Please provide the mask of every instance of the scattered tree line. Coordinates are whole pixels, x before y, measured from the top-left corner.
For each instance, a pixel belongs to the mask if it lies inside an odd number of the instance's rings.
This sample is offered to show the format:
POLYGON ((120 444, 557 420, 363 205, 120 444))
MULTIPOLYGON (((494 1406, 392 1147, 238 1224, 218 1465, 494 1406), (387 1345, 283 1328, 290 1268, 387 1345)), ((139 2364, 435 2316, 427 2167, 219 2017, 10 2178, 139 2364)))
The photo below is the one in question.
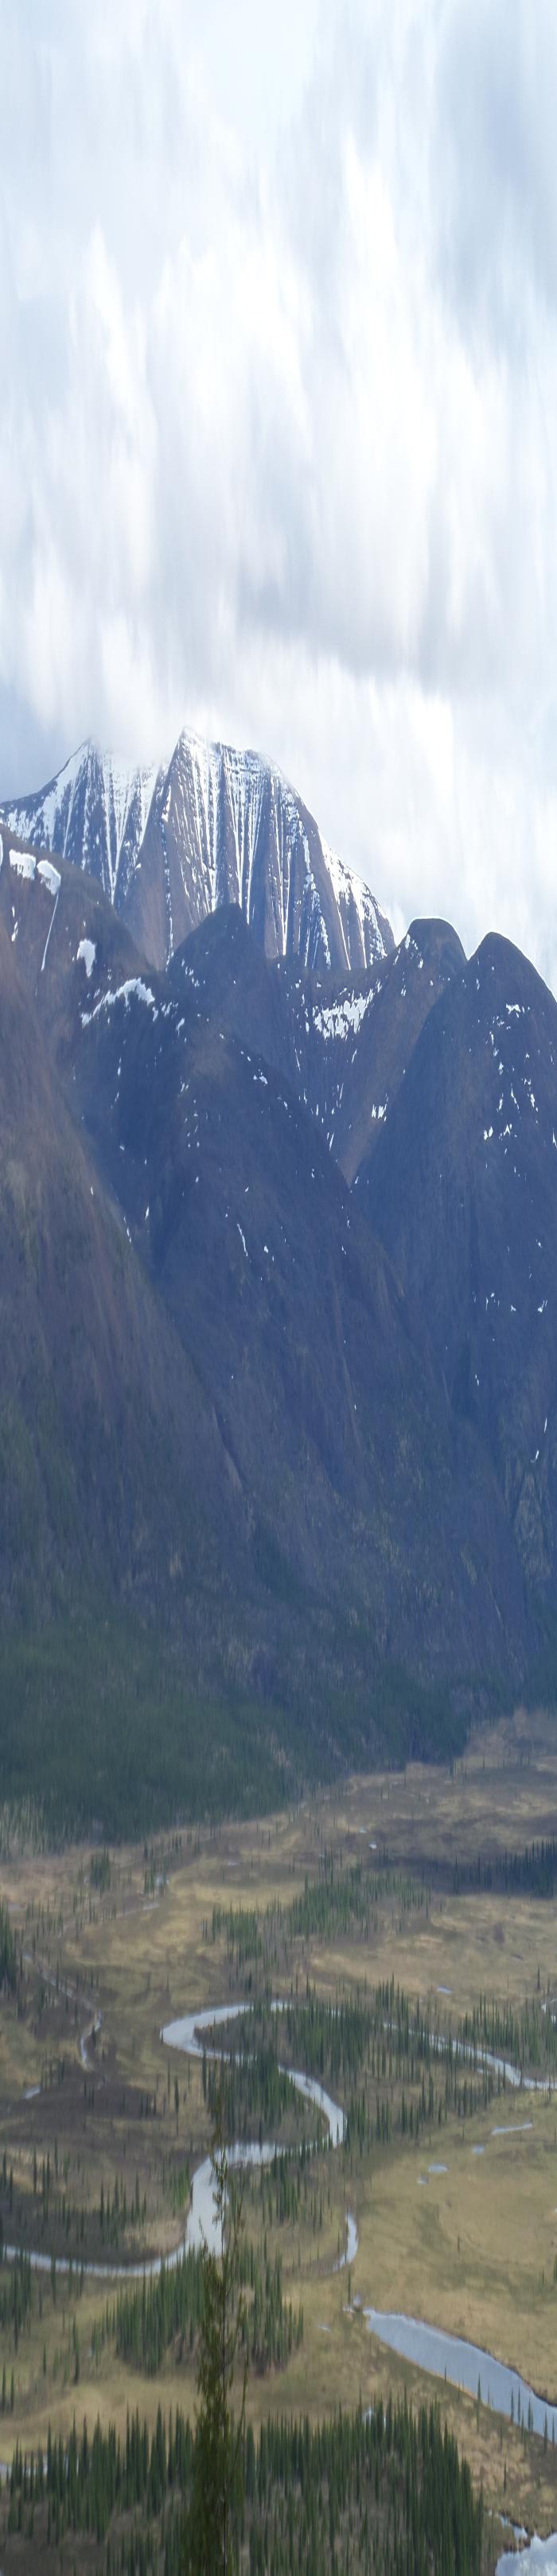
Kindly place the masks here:
POLYGON ((110 1886, 111 1878, 111 1865, 109 1852, 106 1847, 103 1851, 92 1853, 89 1868, 90 1886, 102 1894, 107 1892, 110 1886))
MULTIPOLYGON (((162 2265, 159 2275, 120 2292, 115 2305, 106 2307, 102 2341, 113 2336, 118 2356, 131 2368, 156 2376, 173 2344, 178 2362, 196 2350, 203 2313, 204 2292, 202 2255, 188 2248, 173 2267, 162 2265)), ((280 2253, 271 2261, 264 2251, 244 2241, 239 2257, 239 2282, 250 2295, 244 2300, 240 2342, 250 2364, 260 2373, 285 2364, 292 2350, 299 2346, 303 2333, 303 2309, 294 2310, 283 2294, 280 2253)))
POLYGON ((460 1893, 466 1888, 500 1891, 510 1895, 529 1893, 540 1899, 551 1899, 557 1890, 557 1839, 553 1837, 545 1840, 534 1841, 520 1853, 509 1852, 506 1847, 503 1853, 484 1857, 479 1853, 475 1862, 466 1863, 456 1862, 454 1872, 454 1893, 460 1893))
MULTIPOLYGON (((0 2272, 0 2327, 5 2332, 12 2332, 14 2349, 17 2353, 21 2331, 30 2318, 32 2299, 32 2279, 30 2259, 25 2253, 19 2252, 14 2263, 2 2266, 0 2272)), ((2 2412, 6 2411, 6 2375, 3 2371, 2 2412)))
POLYGON ((46 1850, 47 1840, 42 1811, 38 1803, 25 1794, 16 1799, 4 1801, 0 1806, 0 1861, 9 1861, 25 1852, 36 1855, 46 1850))
MULTIPOLYGON (((284 2576, 367 2576, 482 2576, 485 2561, 482 2499, 474 2499, 469 2471, 435 2406, 413 2418, 406 2401, 343 2417, 315 2428, 294 2420, 266 2423, 256 2440, 245 2413, 248 2362, 260 2290, 254 2255, 243 2239, 243 2185, 232 2184, 219 2120, 213 2157, 214 2230, 197 2260, 199 2300, 198 2405, 194 2430, 178 2408, 167 2420, 159 2405, 154 2432, 128 2413, 125 2438, 97 2423, 90 2441, 86 2421, 80 2438, 74 2421, 69 2440, 48 2438, 46 2451, 28 2457, 16 2445, 9 2478, 8 2529, 63 2555, 64 2537, 82 2533, 106 2548, 104 2576, 179 2576, 284 2576)), ((280 2259, 266 2270, 264 2292, 278 2322, 282 2303, 280 2259)), ((174 2276, 161 2274, 162 2311, 174 2276)), ((182 2269, 191 2290, 196 2263, 182 2269)), ((146 2284, 139 2314, 145 2319, 148 2305, 146 2284)), ((129 2325, 132 2310, 120 2303, 129 2325)))
POLYGON ((15 1940, 10 1922, 8 1908, 4 1902, 0 1900, 0 1988, 15 1994, 17 1984, 18 1968, 18 1959, 15 1940))
POLYGON ((549 2075, 557 2060, 557 2036, 552 2022, 536 1997, 517 2014, 484 1998, 454 2031, 442 2024, 437 2010, 425 2010, 391 1979, 334 2001, 319 1996, 307 1981, 305 1995, 290 1995, 279 2015, 262 1999, 218 2035, 230 2056, 206 2077, 210 2102, 219 2092, 225 2106, 226 2122, 235 2134, 247 2134, 258 2116, 260 2138, 265 2126, 278 2125, 288 2079, 277 2064, 278 2053, 340 2094, 346 2112, 345 2149, 363 2152, 375 2142, 387 2145, 395 2135, 418 2139, 424 2128, 440 2127, 452 2111, 462 2121, 485 2109, 506 2086, 505 2057, 520 2067, 543 2067, 549 2075), (501 2057, 501 2067, 490 2062, 492 2055, 501 2057))
MULTIPOLYGON (((239 2501, 231 2517, 229 2565, 259 2576, 357 2576, 482 2576, 486 2562, 483 2503, 474 2496, 468 2463, 459 2460, 456 2442, 443 2426, 436 2406, 413 2415, 405 2402, 384 2407, 380 2398, 372 2414, 342 2413, 316 2429, 306 2420, 269 2420, 256 2437, 250 2426, 242 2430, 238 2466, 239 2501)), ((132 2414, 122 2439, 114 2430, 72 2431, 67 2441, 48 2439, 46 2454, 26 2455, 16 2446, 9 2482, 8 2526, 60 2548, 65 2534, 86 2534, 106 2545, 105 2576, 137 2576, 153 2568, 167 2576, 197 2576, 203 2561, 195 2561, 186 2536, 195 2484, 196 2437, 179 2408, 167 2418, 159 2408, 153 2433, 132 2414)))
POLYGON ((446 2035, 419 2006, 392 1978, 334 2001, 317 1993, 307 1979, 304 1993, 291 1993, 277 2015, 265 1999, 257 2000, 245 2018, 239 2014, 224 2042, 233 2051, 278 2049, 324 2084, 349 2086, 365 2065, 373 2075, 402 2074, 418 2063, 428 2066, 446 2048, 446 2035))
POLYGON ((550 2009, 545 2010, 539 1992, 516 2010, 510 2005, 481 1995, 472 2012, 465 2016, 460 2027, 461 2044, 480 2054, 486 2050, 508 2060, 526 2076, 528 2072, 545 2075, 549 2084, 557 2076, 557 2029, 550 2009))
POLYGON ((252 2297, 243 2303, 240 2336, 240 2346, 250 2365, 260 2374, 285 2365, 293 2350, 299 2349, 303 2339, 303 2309, 301 2304, 296 2311, 283 2295, 281 2255, 277 2250, 273 2261, 249 2244, 241 2247, 239 2266, 239 2282, 249 2287, 252 2297))
POLYGON ((202 2316, 203 2289, 200 2259, 196 2251, 186 2250, 175 2267, 169 2268, 163 2264, 159 2275, 120 2292, 114 2309, 107 2306, 105 2324, 107 2336, 113 2334, 118 2355, 129 2366, 155 2376, 160 2369, 171 2343, 178 2343, 178 2358, 193 2349, 202 2316))
POLYGON ((260 2198, 263 2226, 299 2225, 302 2195, 307 2202, 308 2177, 307 2170, 312 2151, 304 2145, 296 2156, 286 2153, 276 2152, 270 2161, 248 2176, 248 2188, 260 2198))
POLYGON ((428 1907, 429 1897, 425 1885, 410 1875, 386 1865, 368 1870, 360 1860, 347 1868, 326 1851, 320 1863, 319 1875, 313 1882, 306 1875, 304 1891, 285 1906, 278 1901, 261 1910, 214 1906, 211 1921, 211 1943, 225 1937, 229 1961, 240 1975, 247 1965, 261 1961, 276 1965, 280 1949, 284 1953, 294 1940, 326 1939, 336 1934, 368 1940, 375 1927, 378 1904, 390 1897, 405 1914, 428 1907))
POLYGON ((91 2207, 72 2200, 66 2187, 70 2164, 69 2154, 60 2161, 55 2140, 53 2160, 49 2149, 40 2162, 34 2149, 32 2190, 15 2188, 13 2169, 4 2150, 0 2172, 0 2255, 6 2216, 22 2238, 38 2239, 53 2252, 72 2258, 78 2267, 98 2244, 105 2254, 112 2248, 120 2248, 129 2230, 134 2235, 145 2227, 147 2212, 146 2195, 140 2193, 138 2172, 128 2200, 125 2181, 120 2182, 116 2174, 112 2193, 101 2178, 98 2202, 91 2207))
MULTIPOLYGON (((229 2137, 246 2137, 257 2122, 261 2141, 265 2130, 280 2128, 285 2120, 300 2131, 307 2125, 308 2107, 302 2096, 296 2092, 288 2075, 278 2066, 274 2034, 272 2030, 267 2042, 246 2054, 237 2053, 234 2039, 229 2060, 212 2061, 203 2058, 203 2091, 213 2122, 220 2102, 224 2129, 229 2137)), ((319 2123, 312 2107, 311 2122, 313 2132, 319 2123)), ((244 2027, 242 2022, 242 2047, 246 2045, 244 2027)))
MULTIPOLYGON (((340 2088, 346 2098, 363 2069, 376 2082, 405 2081, 413 2086, 421 2073, 442 2067, 444 2097, 448 2103, 454 2099, 454 2081, 479 2074, 483 2100, 485 2079, 491 2072, 484 2064, 486 2048, 495 2049, 496 2043, 487 2033, 497 2026, 498 2005, 476 2011, 461 2024, 455 2034, 443 2026, 436 2012, 424 2009, 391 1979, 334 2001, 319 1995, 307 1980, 304 1995, 291 1994, 277 2015, 266 2000, 256 2001, 245 2017, 238 2015, 223 2039, 238 2076, 249 2055, 254 2069, 277 2051, 326 2085, 340 2088)), ((539 2025, 545 2018, 534 2005, 535 2046, 540 2047, 539 2025)), ((529 2026, 528 2007, 524 2008, 518 2035, 522 2041, 529 2026)), ((516 2017, 504 2015, 513 2025, 515 2039, 518 2031, 516 2017)))

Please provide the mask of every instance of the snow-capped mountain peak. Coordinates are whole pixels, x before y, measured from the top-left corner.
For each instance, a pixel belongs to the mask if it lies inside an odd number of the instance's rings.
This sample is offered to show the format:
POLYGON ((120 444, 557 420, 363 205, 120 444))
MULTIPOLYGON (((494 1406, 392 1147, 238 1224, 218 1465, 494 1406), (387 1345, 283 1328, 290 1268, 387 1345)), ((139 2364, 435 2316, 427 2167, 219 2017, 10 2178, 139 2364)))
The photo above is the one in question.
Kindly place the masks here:
POLYGON ((165 964, 190 931, 222 904, 236 902, 268 957, 298 956, 308 968, 358 971, 384 956, 393 944, 392 933, 369 888, 330 850, 315 821, 281 771, 254 752, 207 741, 184 728, 168 765, 135 767, 104 752, 92 741, 84 742, 45 788, 0 806, 0 820, 20 838, 75 863, 97 879, 143 951, 158 967, 165 964))
POLYGON ((31 841, 84 868, 92 876, 98 879, 112 903, 117 901, 119 880, 128 860, 141 844, 158 773, 156 765, 143 769, 133 767, 109 753, 103 753, 93 741, 84 742, 47 786, 2 808, 2 819, 23 841, 31 841))

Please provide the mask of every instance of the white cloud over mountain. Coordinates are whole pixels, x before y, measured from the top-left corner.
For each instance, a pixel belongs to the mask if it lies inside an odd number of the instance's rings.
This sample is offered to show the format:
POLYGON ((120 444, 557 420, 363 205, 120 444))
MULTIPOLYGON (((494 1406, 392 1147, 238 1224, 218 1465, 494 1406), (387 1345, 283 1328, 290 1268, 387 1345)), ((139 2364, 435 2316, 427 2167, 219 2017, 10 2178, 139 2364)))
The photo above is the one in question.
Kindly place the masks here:
POLYGON ((37 785, 86 732, 143 758, 171 744, 183 721, 269 751, 294 778, 333 844, 367 876, 398 927, 416 909, 448 913, 469 946, 490 925, 508 931, 557 983, 555 658, 557 578, 554 442, 557 384, 557 20, 545 0, 404 0, 300 1, 267 26, 252 0, 213 0, 202 15, 181 0, 30 1, 0 26, 3 131, 0 176, 0 322, 3 358, 0 427, 0 795, 37 785))

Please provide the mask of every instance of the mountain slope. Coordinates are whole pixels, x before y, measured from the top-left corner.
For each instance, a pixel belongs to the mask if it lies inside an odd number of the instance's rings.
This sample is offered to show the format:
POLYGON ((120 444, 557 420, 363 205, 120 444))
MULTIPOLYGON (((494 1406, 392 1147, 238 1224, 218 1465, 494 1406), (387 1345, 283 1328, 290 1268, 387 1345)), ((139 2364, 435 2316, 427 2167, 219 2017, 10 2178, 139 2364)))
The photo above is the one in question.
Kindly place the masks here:
MULTIPOLYGON (((152 1615, 177 1589, 172 1569, 189 1562, 192 1584, 215 1576, 219 1554, 234 1563, 239 1498, 228 1503, 226 1467, 217 1428, 196 1376, 131 1247, 120 1208, 110 1199, 81 1141, 51 1069, 31 1001, 22 983, 11 944, 0 922, 0 1304, 2 1335, 0 1414, 0 1597, 15 1616, 49 1614, 95 1587, 152 1615)), ((188 1604, 182 1602, 182 1631, 188 1628, 188 1604)))
POLYGON ((282 1074, 225 1031, 205 1005, 191 942, 166 977, 126 986, 83 1012, 83 1043, 76 1066, 76 1100, 109 1183, 120 1197, 131 1234, 215 1409, 219 1432, 252 1513, 255 1569, 276 1561, 299 1593, 336 1606, 344 1621, 347 1598, 367 1624, 376 1656, 407 1658, 428 1677, 452 1667, 468 1674, 484 1660, 518 1666, 528 1628, 502 1503, 468 1426, 457 1426, 423 1335, 307 1112, 282 1074))
POLYGON ((124 923, 119 920, 98 884, 62 859, 58 861, 14 841, 10 833, 0 827, 0 916, 22 981, 31 999, 43 1034, 63 1070, 78 1042, 84 998, 117 983, 147 964, 139 957, 124 923))
POLYGON ((533 1588, 554 1588, 557 1576, 557 1307, 553 1288, 557 1271, 557 1003, 535 971, 511 944, 492 935, 448 986, 426 1022, 372 1158, 365 1159, 359 1173, 358 1200, 387 1249, 407 1290, 419 1303, 457 1412, 477 1426, 496 1466, 524 1571, 533 1588))
POLYGON ((469 969, 447 925, 419 923, 382 965, 354 976, 310 977, 293 961, 269 961, 237 908, 221 906, 158 973, 137 950, 100 886, 71 864, 25 850, 0 830, 0 1306, 2 1321, 0 1592, 12 1637, 30 1617, 52 1624, 86 1597, 111 1604, 110 1617, 139 1616, 174 1655, 170 1762, 184 1689, 205 1712, 218 1700, 238 1744, 284 1747, 285 1729, 319 1762, 433 1743, 491 1684, 516 1692, 537 1643, 539 1589, 554 1597, 552 1466, 524 1453, 542 1397, 551 1449, 556 1355, 549 1325, 543 1384, 538 1365, 549 1287, 524 1279, 525 1328, 513 1351, 494 1335, 487 1271, 505 1231, 515 1292, 521 1235, 513 1200, 552 1263, 555 1192, 551 1111, 557 1061, 556 1006, 518 954, 489 942, 469 969), (352 1189, 335 1159, 340 1136, 345 1163, 366 1145, 352 1189), (492 1341, 503 1355, 497 1380, 492 1341))
POLYGON ((425 1019, 450 977, 466 962, 458 936, 443 922, 417 922, 384 961, 354 975, 304 974, 293 961, 269 962, 256 948, 236 907, 216 913, 177 953, 169 970, 169 985, 176 994, 197 990, 200 1008, 224 1030, 259 1050, 273 1067, 285 1075, 316 1122, 347 1179, 351 1182, 367 1148, 371 1148, 405 1071, 425 1019))
MULTIPOLYGON (((378 1253, 367 1239, 365 1168, 360 1175, 363 1225, 326 1149, 337 1117, 352 1093, 355 1125, 377 1137, 378 1158, 426 1030, 437 1016, 435 991, 446 975, 462 985, 459 942, 441 925, 420 925, 378 974, 347 986, 300 977, 299 970, 267 962, 236 908, 223 909, 186 942, 162 978, 146 967, 100 891, 63 861, 57 870, 16 848, 4 833, 0 909, 70 1102, 88 1133, 96 1161, 205 1388, 256 1549, 245 1558, 242 1582, 251 1583, 262 1529, 278 1544, 296 1582, 326 1596, 347 1590, 373 1620, 384 1652, 420 1657, 429 1673, 453 1650, 466 1662, 474 1628, 448 1553, 439 1583, 429 1558, 435 1514, 432 1489, 426 1519, 416 1503, 423 1455, 431 1454, 431 1406, 437 1418, 437 1455, 447 1463, 454 1437, 450 1410, 431 1369, 427 1296, 423 1301, 427 1337, 390 1298, 386 1357, 383 1351, 384 1288, 369 1273, 378 1253), (358 1280, 366 1279, 367 1322, 357 1326, 355 1378, 349 1359, 355 1308, 349 1290, 355 1263, 358 1280), (373 1113, 388 1065, 391 1106, 383 1123, 373 1113), (423 1610, 451 1598, 450 1622, 423 1610), (324 1079, 332 1057, 338 1096, 326 1094, 324 1079), (408 1479, 395 1473, 396 1456, 407 1459, 408 1479), (420 1383, 426 1408, 422 1425, 415 1391, 420 1383)), ((456 1488, 445 1512, 459 1565, 458 1512, 470 1512, 470 1478, 476 1481, 475 1513, 486 1467, 461 1439, 450 1465, 456 1488)), ((496 1655, 496 1632, 481 1588, 474 1655, 480 1664, 488 1632, 496 1655)), ((486 1525, 495 1510, 495 1558, 504 1541, 489 1468, 481 1507, 486 1525)), ((491 1583, 492 1598, 508 1602, 515 1578, 500 1563, 491 1583)), ((476 1565, 477 1549, 462 1538, 465 1556, 476 1565)), ((516 1654, 524 1616, 519 1602, 516 1617, 516 1654)), ((423 1303, 418 1276, 410 1293, 423 1303)))
POLYGON ((0 807, 0 819, 14 836, 72 862, 97 880, 151 963, 163 966, 192 929, 223 903, 237 902, 268 957, 299 956, 305 966, 357 970, 388 954, 393 935, 367 886, 330 852, 312 816, 279 771, 255 754, 208 743, 183 730, 167 767, 133 770, 103 754, 93 742, 85 743, 46 788, 0 807))
MULTIPOLYGON (((303 972, 296 961, 266 959, 237 906, 223 904, 186 940, 170 961, 168 989, 196 1016, 199 1009, 224 1032, 259 1050, 276 1071, 283 1073, 318 1126, 350 1182, 392 1103, 424 1021, 450 976, 465 962, 456 934, 444 923, 415 922, 403 941, 382 962, 351 976, 303 972)), ((150 967, 96 882, 63 860, 56 863, 21 845, 0 825, 0 915, 17 950, 18 963, 62 1064, 78 1041, 84 995, 90 1008, 108 986, 142 971, 148 979, 150 967)))
MULTIPOLYGON (((489 1239, 476 1286, 469 1235, 480 1241, 472 1154, 490 1128, 490 1098, 484 1097, 486 1061, 511 1098, 525 1097, 523 1014, 530 1015, 534 996, 546 1028, 545 1127, 532 1126, 536 1168, 528 1169, 530 1224, 541 1244, 546 1191, 551 1204, 555 1004, 524 961, 496 941, 486 982, 480 958, 467 968, 456 936, 441 924, 417 924, 380 971, 347 980, 304 977, 291 962, 268 962, 236 907, 223 907, 188 940, 158 979, 136 950, 109 904, 84 874, 25 852, 1 834, 0 911, 73 1107, 78 1107, 142 1258, 165 1295, 210 1401, 226 1387, 224 1445, 240 1475, 244 1510, 267 1516, 303 1580, 318 1588, 336 1572, 370 1606, 375 1588, 354 1545, 353 1512, 377 1509, 370 1487, 356 1475, 326 1317, 318 1321, 328 1216, 309 1249, 303 1334, 319 1385, 315 1419, 329 1425, 323 1457, 312 1453, 308 1487, 307 1423, 294 1369, 286 1398, 283 1361, 295 1307, 292 1275, 307 1229, 319 1133, 351 1172, 361 1141, 372 1139, 355 1175, 354 1199, 395 1261, 460 1417, 472 1422, 489 1450, 533 1590, 553 1579, 553 1506, 549 1462, 536 1457, 540 1421, 551 1422, 551 1359, 538 1387, 534 1308, 520 1349, 516 1323, 516 1175, 502 1089, 506 1191, 511 1173, 513 1205, 501 1207, 491 1172, 486 1192, 494 1240, 489 1239), (248 1300, 231 1301, 226 1231, 235 1192, 235 1225, 240 1245, 247 1242, 244 1199, 251 1191, 261 1200, 261 1242, 275 1253, 290 1239, 281 1312, 280 1370, 268 1383, 268 1353, 278 1346, 262 1325, 268 1283, 261 1275, 244 1378, 237 1371, 248 1300), (256 1056, 258 1099, 277 1088, 282 1144, 267 1168, 268 1144, 239 1093, 239 1066, 256 1056), (191 1199, 192 1157, 204 1132, 204 1171, 227 1149, 213 1174, 205 1226, 183 1231, 183 1208, 191 1199), (500 1337, 502 1385, 492 1356, 494 1297, 491 1273, 508 1264, 512 1353, 500 1337), (304 1141, 296 1196, 286 1179, 284 1112, 304 1141), (527 994, 524 1005, 499 996, 493 1028, 493 976, 506 983, 510 961, 527 994), (451 1204, 451 1171, 459 1206, 473 1196, 463 1232, 437 1222, 451 1204), (348 1517, 339 1534, 330 1489, 343 1491, 348 1517), (480 1347, 479 1314, 487 1316, 488 1360, 480 1347), (206 1368, 210 1318, 215 1317, 210 1368, 206 1368)), ((370 1387, 353 1388, 349 1412, 369 1406, 370 1387)), ((378 1574, 374 1612, 383 1621, 386 1595, 378 1574)), ((419 1622, 405 1630, 405 1651, 416 1652, 419 1622)))

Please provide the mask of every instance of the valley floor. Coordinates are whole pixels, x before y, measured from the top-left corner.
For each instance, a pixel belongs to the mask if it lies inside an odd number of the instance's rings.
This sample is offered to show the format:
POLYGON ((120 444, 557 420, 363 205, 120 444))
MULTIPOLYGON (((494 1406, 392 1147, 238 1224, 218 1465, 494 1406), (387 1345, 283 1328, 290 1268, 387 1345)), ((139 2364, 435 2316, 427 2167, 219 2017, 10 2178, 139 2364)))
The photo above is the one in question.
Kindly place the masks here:
MULTIPOLYGON (((0 2268, 0 2458, 46 2446, 49 2425, 67 2446, 73 2419, 125 2431, 128 2409, 154 2428, 159 2408, 194 2416, 196 2295, 184 2285, 180 2320, 164 2318, 156 2350, 138 2311, 123 2317, 123 2274, 178 2251, 187 2226, 191 2177, 210 2148, 217 2069, 164 2044, 162 2029, 184 2014, 240 2001, 257 2008, 247 2064, 245 2030, 220 2076, 227 2135, 277 2142, 278 2164, 248 2174, 245 2189, 246 2294, 252 2321, 247 2415, 255 2430, 270 2417, 307 2414, 312 2422, 407 2391, 413 2404, 435 2396, 492 2514, 539 2531, 557 2527, 557 2452, 551 2438, 557 2396, 557 2030, 557 1902, 537 1848, 557 1835, 557 1745, 553 1723, 519 1716, 473 1736, 464 1759, 450 1768, 353 1778, 279 1818, 157 1838, 152 1847, 54 1853, 19 1845, 17 1819, 0 1818, 0 1894, 16 1937, 17 1983, 0 2000, 0 2216, 4 2243, 20 2253, 0 2268), (369 2327, 365 2310, 400 2312, 469 2340, 511 2367, 547 2402, 548 2438, 494 2413, 482 2388, 472 2396, 397 2355, 369 2327), (333 2150, 313 2111, 278 2074, 282 2065, 318 2076, 346 2115, 345 2143, 333 2150), (523 2071, 518 2090, 490 2062, 496 2055, 523 2071), (268 2022, 268 1995, 287 2008, 268 2022)), ((25 2567, 26 2507, 19 2536, 7 2537, 8 2493, 0 2506, 2 2565, 25 2567)), ((504 2539, 498 2519, 486 2526, 492 2567, 504 2539)), ((88 2564, 106 2564, 91 2539, 88 2564)))

